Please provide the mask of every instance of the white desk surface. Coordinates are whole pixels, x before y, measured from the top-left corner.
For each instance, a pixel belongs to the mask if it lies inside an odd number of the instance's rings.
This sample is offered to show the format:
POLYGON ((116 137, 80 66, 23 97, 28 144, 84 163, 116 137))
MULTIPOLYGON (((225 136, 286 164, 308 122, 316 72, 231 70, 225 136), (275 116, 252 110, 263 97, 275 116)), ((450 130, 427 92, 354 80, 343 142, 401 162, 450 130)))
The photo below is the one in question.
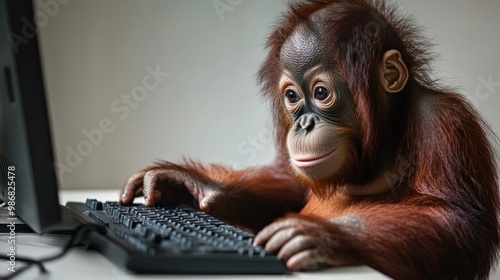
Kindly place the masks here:
MULTIPOLYGON (((347 279, 359 280, 378 279, 389 279, 383 275, 368 267, 355 267, 330 269, 318 272, 302 273, 293 273, 289 275, 267 276, 238 276, 232 275, 228 276, 214 275, 210 276, 190 275, 138 275, 132 274, 119 268, 95 251, 87 251, 81 248, 74 248, 61 258, 44 264, 50 274, 41 275, 35 265, 15 278, 15 280, 31 280, 35 279, 58 280, 82 280, 86 279, 97 280, 103 279, 110 280, 121 279, 128 280, 137 279, 141 280, 150 279, 225 279, 269 280, 286 279, 318 280, 347 279)), ((35 258, 52 255, 57 252, 67 239, 66 235, 50 235, 22 234, 16 234, 17 256, 24 256, 35 258)), ((60 203, 64 205, 69 201, 81 202, 88 198, 95 198, 103 201, 110 200, 118 200, 118 190, 103 190, 67 191, 60 191, 60 203)), ((4 233, 0 238, 0 253, 4 254, 7 249, 7 237, 4 233)), ((0 263, 0 278, 8 272, 6 263, 3 259, 0 263)))

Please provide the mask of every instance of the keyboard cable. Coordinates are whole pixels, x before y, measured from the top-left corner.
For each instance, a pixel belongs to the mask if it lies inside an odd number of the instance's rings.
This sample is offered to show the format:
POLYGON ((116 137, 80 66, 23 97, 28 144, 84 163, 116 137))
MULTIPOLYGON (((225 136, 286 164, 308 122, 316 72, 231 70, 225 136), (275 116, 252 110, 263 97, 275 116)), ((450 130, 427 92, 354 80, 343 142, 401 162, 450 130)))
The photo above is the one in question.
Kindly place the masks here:
MULTIPOLYGON (((0 280, 7 280, 12 279, 28 269, 34 265, 38 267, 41 274, 44 274, 50 272, 45 268, 44 263, 58 259, 62 257, 73 247, 79 244, 83 240, 92 232, 97 232, 101 234, 106 233, 106 229, 104 226, 89 224, 85 224, 83 225, 79 225, 72 234, 70 238, 64 246, 62 250, 54 255, 38 259, 34 259, 27 257, 20 257, 16 256, 15 260, 26 264, 26 265, 8 274, 0 275, 0 280)), ((0 259, 9 261, 11 257, 4 255, 0 255, 0 259)))

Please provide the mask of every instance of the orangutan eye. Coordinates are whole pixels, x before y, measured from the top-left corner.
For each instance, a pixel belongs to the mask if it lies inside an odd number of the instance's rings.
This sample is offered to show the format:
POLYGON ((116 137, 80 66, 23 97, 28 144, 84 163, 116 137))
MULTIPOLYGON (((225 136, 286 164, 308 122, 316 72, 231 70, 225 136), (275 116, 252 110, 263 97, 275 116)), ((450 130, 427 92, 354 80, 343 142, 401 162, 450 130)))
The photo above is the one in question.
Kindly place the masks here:
POLYGON ((314 92, 314 98, 317 100, 322 101, 328 98, 330 94, 330 92, 324 87, 317 87, 314 92))
POLYGON ((288 103, 293 104, 297 103, 301 99, 299 95, 296 92, 292 90, 287 90, 285 94, 286 98, 286 101, 287 99, 288 103))

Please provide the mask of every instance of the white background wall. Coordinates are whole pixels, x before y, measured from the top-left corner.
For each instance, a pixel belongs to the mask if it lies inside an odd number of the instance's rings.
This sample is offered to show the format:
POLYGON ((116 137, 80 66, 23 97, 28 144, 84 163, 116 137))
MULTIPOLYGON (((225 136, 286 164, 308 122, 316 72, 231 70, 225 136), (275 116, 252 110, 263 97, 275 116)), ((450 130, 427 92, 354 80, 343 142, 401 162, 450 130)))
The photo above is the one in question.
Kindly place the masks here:
MULTIPOLYGON (((169 1, 97 0, 57 0, 68 4, 57 6, 40 4, 58 2, 34 0, 39 13, 40 33, 47 90, 51 109, 51 114, 62 188, 119 188, 131 174, 159 159, 179 161, 186 156, 209 162, 224 163, 239 168, 273 161, 274 152, 270 128, 271 121, 268 105, 259 98, 259 89, 255 81, 255 74, 265 55, 263 49, 264 39, 287 2, 279 0, 173 0, 169 1), (170 73, 137 102, 127 103, 122 98, 131 95, 149 74, 147 67, 170 73), (236 4, 224 12, 217 12, 213 4, 236 4), (95 132, 101 125, 105 128, 101 140, 95 132), (89 141, 83 130, 94 134, 94 144, 89 141)), ((435 73, 445 84, 453 86, 468 97, 498 133, 500 132, 500 111, 498 107, 500 96, 500 0, 469 1, 465 0, 401 0, 400 5, 402 11, 413 15, 426 28, 424 33, 438 45, 435 49, 441 56, 435 63, 435 73)), ((490 279, 500 279, 498 274, 490 279)))
MULTIPOLYGON (((184 155, 207 162, 225 163, 238 168, 272 161, 274 154, 270 125, 271 121, 268 104, 259 97, 259 88, 255 81, 255 74, 265 55, 263 48, 264 40, 287 2, 280 0, 173 0, 169 1, 65 0, 67 4, 56 6, 43 5, 46 1, 36 0, 45 73, 62 188, 119 188, 131 174, 158 159, 180 161, 184 155), (149 74, 147 67, 170 73, 136 102, 127 104, 123 98, 131 95, 149 74), (91 143, 82 131, 95 133, 103 121, 106 132, 91 143), (230 9, 224 12, 217 12, 213 4, 227 4, 230 9)), ((465 1, 447 0, 400 1, 401 11, 414 15, 419 23, 426 27, 425 32, 439 46, 434 49, 440 53, 440 60, 435 63, 435 74, 442 78, 445 84, 454 86, 469 97, 496 130, 500 132, 500 113, 498 109, 500 88, 500 0, 465 1)))

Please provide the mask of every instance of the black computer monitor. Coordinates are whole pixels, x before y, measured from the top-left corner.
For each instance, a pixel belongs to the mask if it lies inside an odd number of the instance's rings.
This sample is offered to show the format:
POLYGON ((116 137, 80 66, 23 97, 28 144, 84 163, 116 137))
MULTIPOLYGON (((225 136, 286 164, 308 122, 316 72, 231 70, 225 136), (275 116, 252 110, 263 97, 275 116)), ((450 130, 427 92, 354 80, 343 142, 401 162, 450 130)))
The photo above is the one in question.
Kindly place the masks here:
POLYGON ((48 231, 61 220, 55 171, 53 167, 54 160, 51 142, 50 128, 46 103, 37 34, 33 17, 33 5, 31 1, 21 0, 0 0, 0 168, 0 198, 3 202, 14 206, 16 214, 34 231, 38 233, 43 233, 48 231))

